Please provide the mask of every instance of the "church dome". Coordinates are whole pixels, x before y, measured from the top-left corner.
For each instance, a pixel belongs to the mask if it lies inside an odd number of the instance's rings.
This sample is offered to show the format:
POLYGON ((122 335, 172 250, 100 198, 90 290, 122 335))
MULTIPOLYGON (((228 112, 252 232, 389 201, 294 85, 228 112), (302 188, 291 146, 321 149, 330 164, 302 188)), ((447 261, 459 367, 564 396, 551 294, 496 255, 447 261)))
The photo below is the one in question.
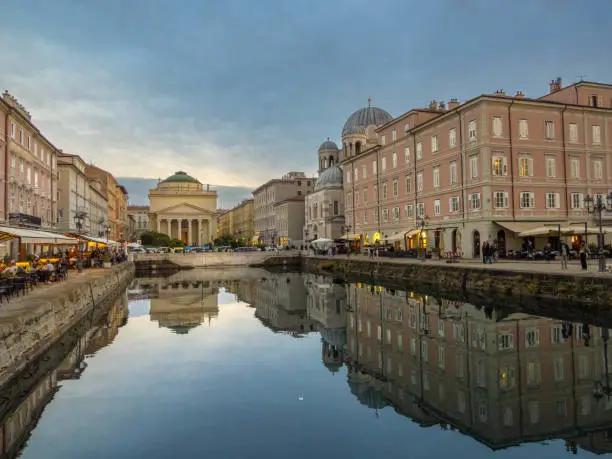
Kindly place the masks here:
POLYGON ((332 166, 326 169, 321 173, 314 186, 314 190, 317 191, 324 188, 338 186, 342 186, 343 182, 343 172, 341 168, 337 166, 332 166))
POLYGON ((185 172, 183 171, 178 171, 164 180, 163 179, 163 183, 200 183, 198 180, 192 177, 185 172))
POLYGON ((318 150, 320 151, 325 150, 333 150, 337 151, 338 149, 338 147, 336 143, 332 141, 328 138, 325 142, 322 143, 318 150))
POLYGON ((392 116, 386 111, 376 107, 367 106, 354 112, 347 120, 342 131, 342 135, 346 135, 358 133, 364 133, 367 127, 371 125, 379 126, 386 123, 392 119, 392 116))

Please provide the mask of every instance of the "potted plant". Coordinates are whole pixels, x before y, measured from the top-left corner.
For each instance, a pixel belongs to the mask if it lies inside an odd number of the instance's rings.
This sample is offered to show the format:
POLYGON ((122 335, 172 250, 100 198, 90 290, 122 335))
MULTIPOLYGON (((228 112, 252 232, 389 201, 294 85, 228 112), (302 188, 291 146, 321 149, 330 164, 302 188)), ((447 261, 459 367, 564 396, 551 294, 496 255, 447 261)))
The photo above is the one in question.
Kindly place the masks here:
POLYGON ((104 260, 103 265, 104 268, 108 268, 112 267, 110 254, 106 253, 104 256, 104 260))

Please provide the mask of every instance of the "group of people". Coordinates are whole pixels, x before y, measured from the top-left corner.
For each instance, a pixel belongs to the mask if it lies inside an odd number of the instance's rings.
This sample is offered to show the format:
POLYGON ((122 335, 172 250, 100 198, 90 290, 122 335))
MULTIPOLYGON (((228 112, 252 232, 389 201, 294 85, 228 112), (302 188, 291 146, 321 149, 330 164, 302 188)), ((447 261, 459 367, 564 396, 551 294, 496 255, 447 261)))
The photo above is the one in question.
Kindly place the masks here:
POLYGON ((494 260, 498 259, 498 252, 497 245, 493 242, 485 241, 482 245, 482 255, 484 264, 492 264, 494 260))

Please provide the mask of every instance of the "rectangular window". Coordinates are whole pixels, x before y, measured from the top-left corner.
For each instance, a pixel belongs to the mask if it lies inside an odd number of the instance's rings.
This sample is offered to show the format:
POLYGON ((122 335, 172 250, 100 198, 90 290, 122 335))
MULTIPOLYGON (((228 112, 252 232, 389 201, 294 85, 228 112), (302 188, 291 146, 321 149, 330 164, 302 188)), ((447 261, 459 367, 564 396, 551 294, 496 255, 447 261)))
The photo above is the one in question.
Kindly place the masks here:
MULTIPOLYGON (((358 206, 359 204, 359 192, 357 189, 355 192, 355 206, 358 206)), ((321 211, 323 211, 323 206, 321 206, 321 211)))
POLYGON ((387 136, 383 135, 381 137, 381 144, 384 146, 386 143, 386 137, 387 136))
POLYGON ((422 158, 422 142, 418 142, 416 146, 416 158, 417 160, 421 160, 422 158))
POLYGON ((582 209, 584 200, 583 198, 583 194, 581 193, 573 192, 575 193, 571 193, 571 208, 574 209, 582 209))
POLYGON ((375 160, 373 161, 372 162, 372 169, 373 175, 376 175, 377 173, 377 161, 375 160))
POLYGON ((535 197, 533 192, 520 192, 519 199, 520 197, 519 202, 520 208, 528 209, 536 207, 535 206, 535 197))
POLYGON ((405 178, 405 190, 406 194, 410 193, 411 191, 411 178, 408 174, 405 178))
POLYGON ((556 177, 556 159, 553 157, 550 157, 546 158, 546 173, 548 178, 552 178, 556 177))
POLYGON ((399 188, 398 179, 394 179, 393 182, 393 195, 394 197, 398 197, 399 192, 399 188))
POLYGON ((13 154, 11 154, 11 168, 14 169, 16 168, 16 156, 13 154))
POLYGON ((454 196, 450 198, 449 199, 449 212, 451 213, 455 213, 459 211, 459 196, 454 196))
POLYGON ((528 348, 533 348, 538 346, 539 344, 539 330, 537 329, 528 329, 525 334, 525 347, 528 348))
POLYGON ((433 185, 436 189, 437 188, 440 186, 440 174, 439 167, 434 167, 433 170, 433 185))
POLYGON ((507 208, 508 206, 508 194, 507 192, 499 191, 495 191, 493 197, 494 195, 494 208, 507 208))
POLYGON ((529 137, 528 120, 526 119, 523 119, 519 120, 519 138, 523 139, 527 139, 529 137))
POLYGON ((434 200, 434 216, 439 216, 440 214, 440 200, 434 200))
POLYGON ((492 118, 492 132, 495 137, 499 137, 502 136, 503 132, 503 127, 502 118, 496 116, 492 118))
POLYGON ((351 183, 351 175, 350 171, 347 171, 346 174, 346 183, 351 183))
POLYGON ((433 153, 438 152, 439 150, 438 140, 438 136, 437 135, 433 135, 431 138, 431 148, 433 153))
POLYGON ((382 172, 385 172, 386 170, 386 158, 384 155, 381 160, 381 166, 382 172))
POLYGON ((339 203, 338 201, 334 201, 333 204, 334 214, 336 217, 339 213, 339 203))
POLYGON ((560 195, 559 193, 551 192, 547 192, 546 195, 546 208, 551 209, 556 209, 560 208, 560 195))
POLYGON ((438 367, 442 369, 446 368, 445 367, 445 347, 443 344, 439 344, 438 349, 438 367))
POLYGON ((453 128, 449 130, 449 147, 452 148, 456 146, 456 128, 453 128))
POLYGON ((592 143, 596 145, 602 144, 601 143, 601 129, 599 125, 593 125, 592 128, 592 143))
POLYGON ((531 157, 526 156, 522 156, 518 158, 519 164, 518 163, 519 168, 519 175, 522 177, 529 177, 533 175, 533 161, 531 157))
POLYGON ((503 333, 499 335, 498 340, 499 346, 499 350, 503 350, 512 349, 514 348, 514 338, 513 334, 509 333, 503 333))
POLYGON ((383 199, 387 199, 388 196, 387 183, 384 183, 382 186, 382 197, 383 199))
POLYGON ((22 146, 23 145, 24 139, 24 134, 22 129, 20 129, 19 134, 19 142, 22 146))
POLYGON ((541 382, 541 367, 539 362, 527 362, 526 369, 526 379, 527 385, 532 387, 535 386, 539 386, 541 382))
POLYGON ((580 178, 580 163, 579 158, 571 158, 570 161, 570 172, 571 178, 578 179, 580 178))
POLYGON ((562 325, 555 325, 555 326, 551 328, 551 342, 554 344, 558 344, 562 342, 565 342, 565 338, 563 338, 563 329, 562 325))
POLYGON ((498 153, 494 153, 492 160, 492 176, 507 176, 507 168, 506 157, 502 154, 498 153))
POLYGON ((471 157, 470 158, 470 175, 472 179, 474 179, 478 178, 478 156, 473 156, 471 157))
POLYGON ((545 135, 546 139, 554 139, 554 122, 552 121, 545 121, 545 135))
POLYGON ((450 185, 456 185, 457 183, 457 163, 455 162, 451 162, 449 166, 450 185))
POLYGON ((598 159, 593 161, 593 178, 596 180, 601 180, 603 177, 603 165, 602 160, 598 159))
POLYGON ((396 141, 397 137, 396 129, 393 129, 392 132, 392 141, 396 141))
POLYGON ((29 152, 31 149, 31 137, 29 134, 26 139, 26 147, 29 152))
POLYGON ((405 149, 405 163, 408 164, 410 160, 410 150, 407 146, 405 149))
POLYGON ((11 138, 15 139, 15 124, 12 120, 11 122, 10 129, 10 134, 11 138))
POLYGON ((367 201, 367 187, 364 187, 363 192, 363 202, 366 203, 367 201))
POLYGON ((400 208, 398 207, 394 207, 393 210, 393 217, 394 221, 398 221, 400 217, 400 208))
POLYGON ((423 173, 418 173, 416 179, 417 192, 422 192, 423 190, 423 173))
POLYGON ((367 169, 365 165, 363 165, 362 168, 362 177, 365 179, 367 176, 367 169))
POLYGON ((468 124, 468 137, 470 141, 475 141, 477 138, 476 122, 475 120, 471 120, 468 124))
POLYGON ((393 168, 397 168, 397 156, 396 152, 393 152, 392 155, 392 166, 393 168))
POLYGON ((425 210, 424 203, 418 203, 417 206, 417 215, 415 215, 419 218, 423 218, 425 215, 425 210))
POLYGON ((383 209, 383 222, 388 222, 389 218, 389 210, 387 209, 383 209))
POLYGON ((473 210, 479 210, 481 207, 481 198, 480 193, 474 193, 470 194, 470 209, 473 210))
POLYGON ((363 214, 363 223, 366 224, 368 223, 368 212, 366 209, 363 214))
POLYGON ((569 123, 569 142, 573 143, 577 143, 578 141, 578 127, 576 123, 569 123))
POLYGON ((405 205, 404 209, 405 211, 405 216, 408 217, 412 217, 413 215, 413 206, 411 205, 405 205))

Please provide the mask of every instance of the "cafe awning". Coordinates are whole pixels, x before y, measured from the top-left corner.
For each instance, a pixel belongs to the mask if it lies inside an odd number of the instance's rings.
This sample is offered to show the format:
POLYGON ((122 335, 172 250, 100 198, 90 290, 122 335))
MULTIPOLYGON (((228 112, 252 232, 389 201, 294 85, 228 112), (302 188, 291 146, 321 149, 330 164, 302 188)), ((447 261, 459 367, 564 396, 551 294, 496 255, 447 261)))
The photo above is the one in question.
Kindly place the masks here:
MULTIPOLYGON (((522 233, 528 231, 534 230, 537 228, 542 227, 543 222, 526 222, 496 221, 495 223, 501 227, 510 231, 517 234, 522 233)), ((551 229, 553 228, 551 225, 551 229)))
POLYGON ((360 235, 358 234, 345 234, 338 238, 338 240, 353 240, 360 239, 360 235))
POLYGON ((18 238, 21 240, 21 243, 54 245, 73 245, 77 242, 74 238, 59 234, 38 230, 24 228, 0 226, 0 241, 5 241, 18 238))
POLYGON ((383 239, 387 242, 390 242, 403 241, 406 233, 404 232, 400 232, 388 236, 383 239))
POLYGON ((420 232, 420 230, 418 229, 412 229, 406 233, 406 237, 409 238, 411 238, 419 234, 420 232))
POLYGON ((114 246, 115 245, 119 245, 120 243, 112 240, 108 240, 92 236, 79 234, 75 233, 66 233, 66 236, 76 239, 79 239, 85 241, 92 242, 98 244, 114 246))

